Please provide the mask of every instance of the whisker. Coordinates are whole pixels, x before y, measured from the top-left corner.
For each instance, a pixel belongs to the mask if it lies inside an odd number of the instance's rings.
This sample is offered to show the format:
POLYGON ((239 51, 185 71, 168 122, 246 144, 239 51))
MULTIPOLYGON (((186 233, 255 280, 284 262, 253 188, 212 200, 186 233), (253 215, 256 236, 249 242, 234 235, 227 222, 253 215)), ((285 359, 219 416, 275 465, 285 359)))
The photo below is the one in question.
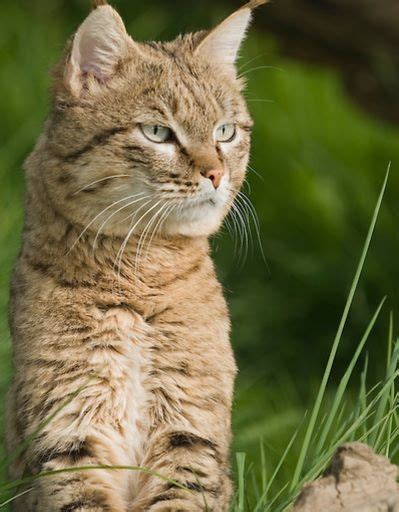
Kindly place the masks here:
POLYGON ((249 213, 252 219, 255 229, 257 240, 263 261, 267 266, 267 261, 265 255, 262 241, 261 232, 261 228, 259 218, 255 208, 251 201, 245 194, 240 191, 236 192, 246 206, 249 213))
MULTIPOLYGON (((152 196, 148 195, 143 197, 136 199, 121 207, 109 216, 107 218, 102 224, 98 230, 96 234, 95 238, 93 242, 93 251, 94 251, 97 244, 98 239, 104 227, 111 219, 112 218, 120 212, 127 208, 128 208, 139 202, 150 198, 152 196)), ((127 217, 126 219, 123 220, 127 220, 127 217)))
MULTIPOLYGON (((166 221, 170 216, 174 209, 180 205, 177 203, 172 203, 169 209, 168 209, 160 220, 158 224, 155 228, 155 232, 153 233, 160 233, 166 221)), ((151 239, 148 247, 149 248, 151 243, 151 239)))
POLYGON ((244 259, 244 255, 247 253, 248 239, 248 235, 247 235, 245 222, 241 212, 236 203, 233 203, 232 206, 233 217, 235 220, 237 226, 237 230, 239 234, 239 251, 238 253, 239 255, 238 261, 240 268, 244 259))
MULTIPOLYGON (((251 219, 254 225, 256 236, 259 243, 258 233, 260 235, 260 227, 258 218, 256 212, 254 213, 252 210, 253 206, 250 202, 250 207, 247 203, 248 198, 244 194, 240 193, 239 196, 239 200, 243 207, 246 212, 247 223, 250 234, 251 242, 251 249, 253 254, 255 246, 253 232, 251 228, 251 219)), ((263 248, 261 247, 261 253, 263 253, 263 248)))
POLYGON ((85 186, 73 193, 73 196, 75 196, 86 190, 99 183, 101 183, 108 180, 119 178, 130 177, 130 175, 128 174, 117 174, 119 175, 115 175, 106 177, 99 179, 85 186))
POLYGON ((238 71, 240 71, 256 60, 262 57, 264 57, 268 55, 268 53, 263 53, 259 55, 250 59, 238 67, 238 71))
MULTIPOLYGON (((133 233, 136 226, 133 226, 135 219, 141 210, 142 211, 145 207, 151 204, 152 200, 148 200, 142 205, 134 212, 125 218, 123 222, 131 218, 132 220, 129 229, 128 233, 124 239, 114 261, 114 266, 113 264, 114 271, 118 266, 118 271, 117 275, 119 281, 120 277, 121 269, 123 253, 129 240, 133 233), (120 255, 120 260, 119 258, 120 255)), ((144 216, 147 214, 145 212, 144 216)))
POLYGON ((274 100, 266 99, 259 98, 261 99, 255 98, 247 98, 246 101, 249 102, 256 102, 269 103, 273 103, 274 105, 275 101, 274 100))
POLYGON ((242 227, 242 233, 243 233, 241 249, 241 266, 243 266, 247 260, 249 251, 250 243, 250 235, 251 231, 248 228, 248 218, 246 214, 245 210, 243 210, 238 199, 233 205, 233 209, 235 209, 236 213, 242 227))
POLYGON ((284 69, 273 66, 257 66, 245 71, 239 75, 238 74, 238 78, 241 78, 252 72, 260 70, 269 69, 271 69, 279 71, 284 71, 282 70, 284 69))
MULTIPOLYGON (((150 239, 147 245, 147 249, 144 257, 148 259, 149 252, 153 241, 157 233, 160 232, 162 226, 177 204, 172 202, 174 201, 169 201, 162 206, 158 212, 154 215, 153 219, 155 219, 159 214, 159 218, 155 226, 152 231, 150 239)), ((136 260, 136 273, 138 270, 138 266, 141 254, 138 253, 136 260)), ((145 238, 143 241, 143 248, 144 246, 145 238)))
POLYGON ((230 237, 234 243, 234 257, 236 256, 237 252, 237 243, 238 245, 236 226, 233 217, 233 213, 230 206, 228 215, 225 217, 224 222, 230 237), (231 218, 232 223, 231 225, 230 219, 231 218))
POLYGON ((135 271, 137 274, 138 268, 138 263, 140 259, 142 250, 144 246, 147 237, 152 226, 157 220, 158 215, 162 214, 163 210, 168 206, 168 203, 164 203, 166 204, 161 205, 160 209, 155 212, 155 213, 148 222, 141 234, 138 244, 136 252, 135 265, 135 271))
MULTIPOLYGON (((158 215, 160 217, 159 218, 154 227, 152 230, 151 236, 149 240, 144 258, 147 259, 150 251, 151 245, 156 235, 162 221, 168 213, 170 205, 170 203, 164 204, 154 217, 155 219, 158 215)), ((136 269, 138 269, 139 255, 138 256, 136 260, 136 269)), ((144 242, 143 245, 144 247, 144 242)))
POLYGON ((252 167, 249 165, 247 166, 249 170, 255 174, 256 176, 262 180, 262 182, 265 182, 264 177, 260 174, 252 167))
POLYGON ((115 206, 125 201, 128 201, 143 194, 143 192, 135 194, 125 197, 113 203, 107 207, 105 208, 90 221, 80 234, 72 245, 70 249, 68 250, 67 255, 72 251, 84 235, 96 221, 102 215, 108 211, 115 206))
POLYGON ((248 193, 251 194, 252 194, 252 188, 250 183, 247 178, 244 180, 244 184, 248 189, 248 193))
MULTIPOLYGON (((122 258, 128 242, 137 227, 144 218, 159 205, 161 201, 158 201, 158 202, 145 212, 129 231, 119 251, 118 252, 115 262, 114 267, 118 261, 118 278, 120 278, 120 274, 122 261, 122 258)), ((141 209, 147 205, 149 203, 147 203, 141 207, 141 209)))
POLYGON ((171 202, 169 204, 169 208, 166 209, 160 218, 157 224, 154 229, 150 240, 147 247, 147 251, 146 255, 148 255, 152 241, 158 232, 159 234, 165 222, 170 215, 177 206, 181 206, 183 203, 183 201, 180 201, 180 204, 171 202))
POLYGON ((228 216, 227 214, 226 220, 229 224, 229 218, 231 218, 232 224, 231 228, 232 230, 232 238, 234 242, 234 258, 237 258, 237 255, 239 255, 240 245, 242 237, 242 230, 241 225, 238 219, 233 207, 235 200, 235 195, 230 198, 229 205, 228 216))

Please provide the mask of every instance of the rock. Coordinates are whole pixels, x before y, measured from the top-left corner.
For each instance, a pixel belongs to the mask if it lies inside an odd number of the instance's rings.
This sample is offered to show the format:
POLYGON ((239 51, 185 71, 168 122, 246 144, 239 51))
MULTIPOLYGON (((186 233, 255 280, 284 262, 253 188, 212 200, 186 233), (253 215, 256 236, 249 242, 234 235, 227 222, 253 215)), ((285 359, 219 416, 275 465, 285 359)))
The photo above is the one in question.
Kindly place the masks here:
POLYGON ((305 486, 294 505, 293 512, 399 512, 399 488, 397 482, 398 468, 387 459, 374 453, 371 448, 366 445, 358 443, 352 443, 341 446, 334 457, 330 467, 322 478, 305 486))

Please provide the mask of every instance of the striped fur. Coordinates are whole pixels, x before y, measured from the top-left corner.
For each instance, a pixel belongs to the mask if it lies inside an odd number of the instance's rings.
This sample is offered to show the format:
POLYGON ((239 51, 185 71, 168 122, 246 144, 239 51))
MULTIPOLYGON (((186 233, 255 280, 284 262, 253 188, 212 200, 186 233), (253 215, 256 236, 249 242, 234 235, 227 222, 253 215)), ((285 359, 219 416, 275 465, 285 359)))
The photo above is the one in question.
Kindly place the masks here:
POLYGON ((111 7, 93 1, 94 10, 70 44, 55 72, 53 109, 33 153, 26 162, 26 216, 22 250, 14 272, 10 310, 15 370, 8 411, 8 442, 10 453, 39 429, 39 433, 10 469, 12 478, 67 468, 98 467, 39 479, 13 504, 15 512, 112 512, 229 510, 232 491, 229 473, 230 421, 236 367, 229 341, 230 323, 227 308, 210 256, 208 237, 218 230, 244 180, 249 155, 251 122, 241 91, 243 83, 225 63, 198 51, 208 36, 220 40, 222 34, 193 33, 169 43, 136 43, 126 34, 121 19, 111 7), (170 126, 175 134, 172 142, 157 145, 145 139, 139 123, 170 126), (220 123, 236 123, 237 136, 228 143, 215 143, 214 132, 220 123), (225 173, 217 191, 205 173, 217 167, 225 173), (141 466, 153 473, 101 468, 97 466, 141 466))

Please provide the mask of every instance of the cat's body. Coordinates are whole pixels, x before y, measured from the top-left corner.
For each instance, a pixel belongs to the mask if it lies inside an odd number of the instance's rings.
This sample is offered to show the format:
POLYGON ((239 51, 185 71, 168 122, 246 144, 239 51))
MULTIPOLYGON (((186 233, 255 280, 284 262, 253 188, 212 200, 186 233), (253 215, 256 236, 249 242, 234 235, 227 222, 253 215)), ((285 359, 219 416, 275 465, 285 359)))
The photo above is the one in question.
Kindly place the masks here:
MULTIPOLYGON (((37 147, 27 162, 27 211, 23 247, 12 284, 11 319, 16 374, 10 395, 8 438, 11 452, 39 429, 37 436, 12 467, 12 476, 85 466, 140 466, 152 472, 99 469, 59 474, 37 480, 30 491, 15 502, 16 512, 39 512, 227 511, 232 497, 229 470, 230 418, 236 368, 229 340, 229 321, 226 304, 209 255, 208 235, 216 231, 243 181, 248 158, 250 119, 240 92, 240 83, 232 75, 233 61, 218 66, 205 56, 218 34, 190 36, 168 45, 136 45, 125 33, 119 17, 109 6, 98 7, 79 30, 56 79, 54 108, 37 147), (236 132, 230 140, 221 138, 232 129, 225 123, 216 145, 209 140, 222 120, 234 122, 236 132), (177 140, 157 140, 165 135, 168 114, 177 140), (201 79, 206 76, 218 70, 218 78, 201 79), (133 73, 150 79, 132 80, 133 73), (148 226, 149 241, 142 240, 148 226)), ((232 37, 237 51, 250 15, 250 7, 239 10, 233 25, 240 33, 232 37)))
MULTIPOLYGON (((96 266, 92 266, 92 253, 77 247, 71 260, 65 261, 65 238, 73 235, 59 218, 56 232, 51 236, 46 224, 28 234, 14 283, 13 318, 17 374, 11 405, 13 412, 9 431, 13 434, 13 449, 37 428, 38 420, 43 420, 82 386, 79 395, 63 408, 45 429, 29 450, 25 461, 34 472, 92 464, 143 466, 194 488, 201 482, 209 508, 226 510, 230 494, 228 471, 228 452, 230 437, 230 413, 235 366, 228 339, 229 327, 225 303, 215 277, 206 240, 181 240, 153 246, 139 281, 132 277, 133 265, 122 265, 120 280, 116 280, 113 262, 121 240, 105 244, 96 250, 96 266)), ((138 473, 120 471, 86 475, 87 484, 83 500, 78 490, 80 482, 71 484, 70 497, 65 498, 65 474, 53 480, 44 480, 17 510, 52 511, 80 501, 98 502, 99 510, 123 511, 128 510, 162 510, 167 506, 172 510, 203 510, 205 501, 201 492, 191 494, 178 488, 170 491, 170 483, 138 473), (185 496, 184 500, 165 501, 168 496, 185 496), (48 492, 55 487, 62 491, 57 494, 48 492)), ((133 262, 134 241, 127 254, 133 262)))

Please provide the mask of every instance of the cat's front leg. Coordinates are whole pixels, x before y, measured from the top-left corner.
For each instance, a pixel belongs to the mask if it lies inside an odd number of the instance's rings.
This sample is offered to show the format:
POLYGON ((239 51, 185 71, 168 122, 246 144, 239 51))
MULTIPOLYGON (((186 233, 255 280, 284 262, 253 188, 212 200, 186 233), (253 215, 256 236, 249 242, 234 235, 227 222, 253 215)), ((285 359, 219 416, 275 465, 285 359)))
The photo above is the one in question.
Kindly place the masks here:
POLYGON ((143 465, 166 478, 162 479, 156 476, 143 476, 141 488, 133 507, 132 512, 194 512, 205 511, 224 512, 229 510, 232 493, 232 487, 229 475, 228 460, 225 440, 202 435, 198 432, 186 430, 180 428, 156 433, 152 437, 147 457, 143 465))
MULTIPOLYGON (((61 399, 53 404, 55 417, 44 427, 11 469, 11 478, 16 479, 31 475, 36 476, 35 480, 29 483, 25 493, 13 503, 13 512, 127 512, 130 495, 129 484, 131 476, 128 471, 122 470, 94 469, 100 466, 128 466, 129 462, 122 426, 113 422, 110 417, 113 411, 108 407, 108 403, 112 403, 106 391, 95 383, 86 389, 76 398, 64 407, 61 399)), ((16 406, 13 417, 14 433, 29 425, 19 439, 13 439, 11 447, 17 447, 36 430, 41 418, 37 417, 35 422, 30 416, 28 424, 21 402, 27 397, 27 389, 21 386, 13 394, 16 406)), ((29 403, 33 402, 32 396, 29 403)))
POLYGON ((126 472, 106 470, 90 469, 90 466, 97 467, 111 462, 109 454, 123 449, 116 433, 91 432, 90 438, 78 442, 73 438, 69 447, 64 446, 60 448, 57 444, 41 442, 41 447, 34 460, 28 461, 34 465, 34 473, 44 475, 29 485, 30 489, 21 499, 15 502, 14 511, 19 512, 123 512, 127 510, 126 489, 126 472), (48 476, 48 472, 55 472, 55 476, 48 476))

